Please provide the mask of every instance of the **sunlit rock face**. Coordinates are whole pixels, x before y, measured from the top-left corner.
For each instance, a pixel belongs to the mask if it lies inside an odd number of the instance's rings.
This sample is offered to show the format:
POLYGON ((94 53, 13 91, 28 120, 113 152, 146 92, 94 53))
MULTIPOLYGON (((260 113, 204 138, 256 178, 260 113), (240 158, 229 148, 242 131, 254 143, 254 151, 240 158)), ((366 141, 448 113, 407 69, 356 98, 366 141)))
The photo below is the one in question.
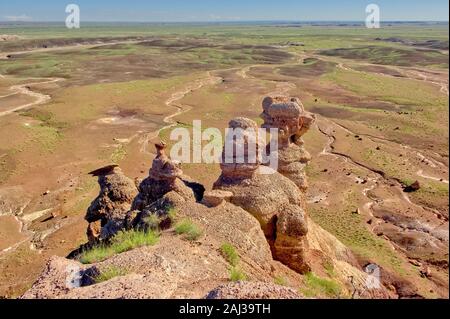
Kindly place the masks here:
MULTIPOLYGON (((308 184, 304 170, 311 158, 310 154, 305 149, 302 137, 315 122, 315 117, 310 113, 305 111, 301 102, 298 98, 290 97, 274 96, 276 97, 267 97, 262 101, 263 113, 260 115, 264 122, 262 127, 269 129, 278 129, 278 171, 291 180, 304 192, 308 189, 308 184)), ((270 152, 269 145, 266 152, 270 152)))
POLYGON ((258 138, 258 125, 253 121, 246 118, 239 117, 229 121, 229 129, 222 155, 221 167, 223 179, 229 179, 235 181, 252 177, 260 166, 261 155, 264 145, 261 144, 258 138))
MULTIPOLYGON (((232 203, 241 207, 255 217, 260 223, 262 229, 271 247, 274 257, 298 272, 304 273, 311 270, 305 258, 307 247, 305 239, 308 229, 304 195, 294 183, 281 174, 275 171, 270 174, 261 174, 259 162, 250 164, 244 161, 222 165, 222 174, 214 185, 214 189, 225 191, 232 194, 228 200, 232 203)), ((250 127, 257 127, 256 123, 249 119, 239 118, 231 121, 229 126, 234 128, 239 127, 245 128, 250 127)), ((247 140, 242 140, 245 145, 247 140)))

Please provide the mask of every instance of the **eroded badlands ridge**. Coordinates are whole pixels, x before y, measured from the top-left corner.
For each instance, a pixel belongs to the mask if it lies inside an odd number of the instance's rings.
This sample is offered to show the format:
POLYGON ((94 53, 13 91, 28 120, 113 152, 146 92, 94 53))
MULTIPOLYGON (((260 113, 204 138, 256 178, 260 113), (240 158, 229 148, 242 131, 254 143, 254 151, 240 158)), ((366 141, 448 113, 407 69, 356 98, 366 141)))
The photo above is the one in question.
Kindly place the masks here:
MULTIPOLYGON (((75 260, 58 257, 51 258, 46 268, 32 288, 22 298, 201 298, 205 297, 226 298, 268 297, 273 298, 302 298, 301 288, 307 284, 310 272, 323 276, 332 268, 340 296, 388 298, 397 296, 383 286, 378 289, 366 289, 367 275, 360 267, 350 251, 334 237, 308 219, 305 195, 307 184, 304 168, 311 158, 305 149, 301 138, 313 123, 314 117, 304 111, 298 98, 270 97, 263 101, 264 128, 278 128, 280 138, 277 152, 280 159, 279 173, 263 166, 257 161, 250 161, 246 151, 245 160, 221 164, 222 173, 214 185, 214 189, 205 191, 204 187, 183 174, 180 165, 166 156, 164 143, 156 144, 157 155, 146 179, 139 183, 127 178, 117 166, 108 166, 91 173, 99 178, 100 193, 88 209, 85 219, 90 223, 87 232, 89 242, 71 255, 75 260), (159 232, 159 240, 154 246, 142 246, 94 261, 90 264, 82 264, 77 260, 84 252, 97 247, 108 247, 117 235, 124 231, 159 232), (196 236, 183 236, 175 225, 182 222, 197 226, 196 236), (96 279, 113 269, 123 270, 115 276, 101 282, 96 279), (224 253, 224 244, 236 250, 234 258, 224 253), (248 281, 229 286, 231 279, 248 281), (75 285, 72 277, 79 278, 75 285), (273 282, 291 287, 278 286, 273 282)), ((257 124, 249 118, 235 118, 228 125, 233 128, 257 128, 257 124)), ((257 143, 257 153, 270 149, 257 143)), ((244 150, 247 146, 248 138, 244 143, 244 150)))

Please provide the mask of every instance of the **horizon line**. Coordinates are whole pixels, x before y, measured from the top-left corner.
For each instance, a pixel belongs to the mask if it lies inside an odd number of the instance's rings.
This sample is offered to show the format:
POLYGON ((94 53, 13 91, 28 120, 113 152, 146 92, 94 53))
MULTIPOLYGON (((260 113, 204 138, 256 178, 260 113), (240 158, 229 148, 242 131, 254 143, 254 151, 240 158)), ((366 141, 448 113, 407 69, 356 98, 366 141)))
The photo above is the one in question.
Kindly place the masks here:
MULTIPOLYGON (((263 20, 201 20, 172 21, 168 20, 166 21, 163 20, 159 21, 140 21, 118 20, 86 20, 81 23, 173 23, 171 24, 180 23, 248 23, 293 23, 297 24, 306 23, 359 23, 363 24, 366 22, 363 20, 283 20, 285 19, 277 20, 269 20, 265 19, 263 20)), ((381 22, 381 24, 390 23, 449 23, 449 20, 386 20, 381 22)), ((43 20, 41 21, 37 20, 21 21, 1 20, 0 18, 0 23, 22 24, 45 23, 64 23, 64 20, 43 20)))

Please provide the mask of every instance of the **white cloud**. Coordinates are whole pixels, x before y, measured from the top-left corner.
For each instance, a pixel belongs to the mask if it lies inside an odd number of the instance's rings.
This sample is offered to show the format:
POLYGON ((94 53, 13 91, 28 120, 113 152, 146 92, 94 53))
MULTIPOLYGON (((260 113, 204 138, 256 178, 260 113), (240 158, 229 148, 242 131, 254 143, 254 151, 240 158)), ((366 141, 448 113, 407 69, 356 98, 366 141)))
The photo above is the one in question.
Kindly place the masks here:
POLYGON ((15 16, 14 15, 4 16, 4 18, 8 21, 18 22, 21 21, 31 21, 32 19, 33 18, 27 15, 24 14, 15 16))

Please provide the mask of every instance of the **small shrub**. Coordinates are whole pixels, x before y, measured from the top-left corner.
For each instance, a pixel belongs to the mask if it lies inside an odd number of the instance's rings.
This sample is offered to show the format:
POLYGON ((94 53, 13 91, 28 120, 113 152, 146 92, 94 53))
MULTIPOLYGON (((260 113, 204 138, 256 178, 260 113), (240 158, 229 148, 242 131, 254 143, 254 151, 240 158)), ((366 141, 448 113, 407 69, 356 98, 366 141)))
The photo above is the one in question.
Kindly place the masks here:
POLYGON ((240 260, 239 256, 234 246, 228 243, 226 243, 221 246, 221 252, 224 258, 233 266, 237 266, 240 260))
POLYGON ((112 255, 112 253, 111 249, 107 246, 103 244, 101 244, 90 249, 82 252, 81 257, 80 255, 79 261, 84 264, 92 264, 92 263, 105 260, 112 255))
POLYGON ((155 231, 150 231, 146 232, 142 231, 131 230, 129 231, 124 231, 120 232, 112 238, 109 245, 101 244, 83 252, 79 259, 82 264, 89 264, 105 260, 113 255, 122 253, 139 247, 155 245, 158 241, 159 237, 159 233, 155 231))
POLYGON ((189 219, 185 219, 177 224, 175 227, 175 230, 176 234, 180 235, 184 235, 184 238, 188 240, 193 241, 197 240, 202 234, 202 230, 195 224, 190 220, 189 219))
POLYGON ((151 246, 157 243, 159 238, 159 233, 154 231, 146 231, 148 232, 131 230, 132 231, 126 231, 120 232, 115 236, 113 237, 111 246, 117 254, 118 253, 128 251, 135 248, 146 246, 151 246))
POLYGON ((104 282, 116 277, 123 276, 127 275, 128 273, 129 272, 124 269, 118 267, 112 266, 102 271, 99 275, 94 278, 95 284, 99 283, 104 282))
POLYGON ((245 273, 238 267, 231 267, 229 272, 230 278, 231 281, 235 282, 239 281, 243 281, 247 280, 247 277, 245 273))

